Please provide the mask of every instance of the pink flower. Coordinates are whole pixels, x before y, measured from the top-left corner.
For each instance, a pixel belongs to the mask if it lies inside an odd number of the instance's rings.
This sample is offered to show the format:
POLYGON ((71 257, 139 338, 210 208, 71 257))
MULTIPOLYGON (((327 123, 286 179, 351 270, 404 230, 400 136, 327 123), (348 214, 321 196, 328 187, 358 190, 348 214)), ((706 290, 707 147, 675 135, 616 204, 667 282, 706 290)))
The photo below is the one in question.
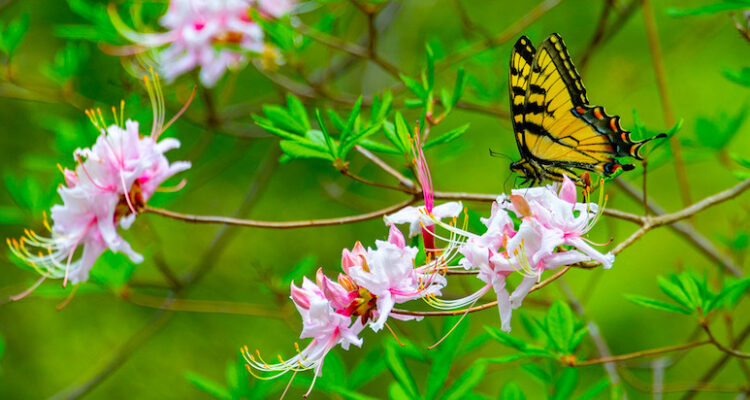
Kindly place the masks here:
MULTIPOLYGON (((404 238, 400 231, 392 225, 390 231, 388 241, 376 241, 376 249, 368 248, 366 257, 360 262, 348 268, 348 274, 355 283, 376 297, 376 320, 369 325, 375 331, 382 329, 394 305, 400 303, 419 298, 428 293, 438 293, 441 287, 445 284, 441 275, 423 275, 420 270, 414 268, 414 260, 418 252, 417 248, 406 246, 404 238)), ((415 318, 409 316, 393 315, 394 318, 406 320, 415 318)))
POLYGON ((457 217, 461 212, 463 208, 461 202, 448 202, 435 207, 429 212, 425 206, 416 207, 410 206, 406 207, 394 213, 384 217, 385 225, 402 224, 409 224, 409 237, 417 236, 422 230, 422 226, 427 227, 431 227, 435 225, 435 220, 439 221, 445 218, 450 218, 457 217))
POLYGON ((314 370, 315 376, 310 387, 311 391, 317 377, 321 375, 324 359, 328 352, 338 344, 346 351, 351 344, 361 348, 363 340, 357 336, 364 327, 358 320, 352 324, 351 317, 345 316, 337 312, 318 285, 304 277, 302 287, 291 286, 291 297, 303 320, 303 328, 300 339, 312 338, 312 342, 295 356, 285 361, 271 364, 264 362, 259 353, 251 354, 245 346, 242 352, 248 365, 256 370, 274 373, 270 378, 274 378, 291 371, 314 370))
MULTIPOLYGON (((123 36, 145 48, 157 48, 168 46, 158 52, 156 58, 165 77, 170 81, 190 70, 200 66, 200 81, 207 87, 213 86, 228 69, 236 69, 245 64, 247 54, 262 54, 266 49, 263 32, 258 24, 249 18, 249 11, 254 2, 250 0, 172 0, 165 15, 160 20, 160 24, 168 31, 161 33, 138 33, 127 27, 114 10, 110 8, 110 15, 114 25, 123 36)), ((278 16, 291 10, 293 2, 289 0, 265 0, 259 2, 260 11, 266 15, 278 16)))
MULTIPOLYGON (((168 150, 179 147, 179 141, 175 139, 158 140, 163 128, 163 115, 156 114, 151 136, 141 136, 138 123, 130 120, 124 121, 124 126, 116 124, 105 127, 101 114, 89 110, 88 114, 101 134, 91 148, 77 149, 73 154, 79 165, 73 170, 63 170, 66 185, 61 185, 58 190, 64 204, 53 206, 51 210, 52 226, 45 224, 50 232, 50 237, 43 237, 31 231, 26 231, 26 236, 17 241, 8 241, 12 251, 46 278, 70 280, 74 284, 87 280, 91 269, 96 260, 106 249, 126 254, 132 262, 139 263, 144 259, 117 233, 117 225, 127 230, 135 219, 137 213, 165 180, 177 173, 190 168, 190 162, 170 163, 164 155, 168 150), (76 257, 75 252, 82 247, 81 255, 76 257)), ((158 92, 155 88, 149 87, 150 91, 158 92)))

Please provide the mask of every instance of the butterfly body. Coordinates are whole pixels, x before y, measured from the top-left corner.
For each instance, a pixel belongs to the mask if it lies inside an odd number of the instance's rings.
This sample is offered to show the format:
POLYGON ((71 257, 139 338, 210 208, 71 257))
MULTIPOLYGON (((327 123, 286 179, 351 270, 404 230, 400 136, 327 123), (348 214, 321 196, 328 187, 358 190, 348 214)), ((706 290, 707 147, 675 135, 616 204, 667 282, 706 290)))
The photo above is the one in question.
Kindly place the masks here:
POLYGON ((633 170, 632 164, 620 164, 616 157, 632 157, 640 160, 639 149, 652 138, 641 141, 632 141, 629 132, 622 129, 619 123, 619 117, 607 115, 603 107, 589 105, 586 90, 559 34, 552 34, 536 50, 528 38, 523 36, 517 41, 511 53, 509 83, 512 122, 517 145, 521 156, 520 160, 511 164, 511 170, 522 175, 526 182, 533 184, 546 180, 561 181, 565 175, 580 184, 581 179, 573 169, 590 171, 609 178, 619 170, 633 170))

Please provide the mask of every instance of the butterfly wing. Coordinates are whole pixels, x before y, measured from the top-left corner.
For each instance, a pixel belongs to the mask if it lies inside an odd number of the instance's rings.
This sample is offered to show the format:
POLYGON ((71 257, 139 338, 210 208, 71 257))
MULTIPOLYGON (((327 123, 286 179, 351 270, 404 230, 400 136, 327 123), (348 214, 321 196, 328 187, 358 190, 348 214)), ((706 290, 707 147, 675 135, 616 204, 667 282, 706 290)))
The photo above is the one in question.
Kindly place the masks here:
POLYGON ((608 116, 600 106, 589 106, 585 88, 562 40, 558 34, 551 34, 535 52, 525 94, 521 139, 529 156, 545 168, 551 175, 572 174, 571 167, 592 171, 608 177, 618 169, 630 170, 634 167, 628 164, 622 165, 614 158, 629 156, 641 160, 638 151, 649 139, 634 143, 630 138, 630 134, 619 126, 619 116, 608 116))
POLYGON ((523 141, 523 130, 524 108, 528 81, 531 71, 531 66, 536 51, 531 41, 526 36, 522 36, 515 44, 511 53, 509 73, 509 89, 511 109, 511 118, 516 142, 522 157, 527 155, 526 147, 523 141))

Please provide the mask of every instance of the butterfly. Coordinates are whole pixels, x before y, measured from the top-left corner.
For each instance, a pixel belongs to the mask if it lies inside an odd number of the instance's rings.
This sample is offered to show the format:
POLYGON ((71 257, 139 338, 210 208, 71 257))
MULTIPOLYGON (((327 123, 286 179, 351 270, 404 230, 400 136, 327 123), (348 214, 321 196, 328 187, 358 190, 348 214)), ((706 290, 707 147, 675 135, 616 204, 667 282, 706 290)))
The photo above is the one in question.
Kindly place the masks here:
POLYGON ((629 171, 634 168, 632 164, 621 164, 615 157, 632 157, 641 161, 639 151, 644 144, 654 139, 666 137, 664 133, 641 141, 631 141, 630 132, 621 129, 619 116, 608 116, 602 107, 589 104, 585 88, 560 35, 553 33, 536 50, 528 37, 523 36, 515 43, 510 60, 509 87, 512 123, 516 141, 521 157, 519 161, 511 163, 510 169, 524 176, 524 182, 533 184, 546 180, 560 181, 565 175, 580 185, 584 180, 574 172, 574 168, 593 172, 609 178, 619 170, 629 171))

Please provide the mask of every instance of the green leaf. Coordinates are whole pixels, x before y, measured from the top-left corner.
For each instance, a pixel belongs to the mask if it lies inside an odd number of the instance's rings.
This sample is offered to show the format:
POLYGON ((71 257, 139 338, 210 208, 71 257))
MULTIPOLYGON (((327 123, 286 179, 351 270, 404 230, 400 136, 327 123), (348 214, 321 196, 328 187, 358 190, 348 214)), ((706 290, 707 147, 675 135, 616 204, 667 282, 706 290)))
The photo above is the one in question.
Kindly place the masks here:
POLYGON ((342 396, 343 397, 350 400, 377 400, 376 398, 361 394, 341 386, 335 385, 326 385, 327 389, 342 396))
POLYGON ((332 160, 336 159, 338 155, 337 156, 337 151, 332 139, 324 123, 319 109, 316 109, 315 112, 316 118, 320 128, 324 136, 328 149, 330 155, 332 160))
POLYGON ((739 70, 734 70, 726 68, 722 71, 724 76, 731 81, 750 88, 750 68, 746 67, 739 70))
POLYGON ((367 149, 373 151, 391 154, 402 154, 402 151, 394 147, 382 143, 367 139, 361 139, 358 144, 367 149))
POLYGON ((487 362, 490 363, 498 363, 500 364, 505 363, 509 363, 521 359, 529 357, 524 353, 516 353, 510 355, 499 357, 483 359, 487 362))
POLYGON ((683 291, 682 287, 674 283, 663 277, 659 276, 657 279, 661 290, 671 298, 684 307, 688 309, 694 309, 695 306, 683 291))
MULTIPOLYGON (((443 398, 445 400, 459 400, 463 399, 481 382, 485 375, 487 366, 486 363, 480 362, 475 362, 469 369, 456 379, 456 380, 443 398)), ((425 398, 430 398, 429 395, 425 398)))
POLYGON ((750 278, 745 278, 728 285, 725 285, 719 293, 719 294, 709 301, 706 307, 706 312, 724 305, 724 303, 734 304, 742 295, 746 294, 750 288, 750 278))
POLYGON ((465 76, 464 69, 460 68, 457 73, 456 83, 455 84, 452 98, 451 103, 451 108, 455 106, 463 95, 465 84, 465 76))
POLYGON ((467 123, 457 128, 453 129, 438 137, 434 139, 430 140, 424 144, 423 149, 427 149, 438 145, 447 143, 451 142, 460 137, 466 132, 470 125, 471 124, 467 123))
POLYGON ((434 86, 435 76, 435 58, 434 53, 430 44, 426 44, 427 66, 427 85, 426 87, 428 92, 431 92, 434 86))
POLYGON ((550 383, 552 380, 551 376, 542 368, 535 364, 526 364, 521 367, 523 371, 543 383, 546 384, 550 383))
POLYGON ((411 132, 408 124, 405 119, 401 113, 397 112, 395 118, 396 135, 401 144, 401 146, 405 153, 411 148, 410 138, 411 132))
POLYGON ((0 48, 8 57, 12 57, 20 44, 28 29, 29 23, 29 14, 24 14, 19 18, 17 18, 10 22, 8 25, 0 35, 0 48))
POLYGON ((571 353, 575 352, 580 343, 586 335, 588 332, 588 327, 584 326, 575 332, 571 339, 569 348, 571 353))
POLYGON ((742 10, 750 7, 750 1, 746 0, 725 0, 719 3, 709 4, 708 5, 690 8, 670 8, 666 9, 666 15, 673 17, 698 16, 705 15, 709 15, 727 11, 742 10))
POLYGON ((559 351, 568 352, 570 349, 571 340, 574 333, 574 323, 573 314, 569 306, 564 302, 557 300, 548 310, 545 320, 548 332, 552 343, 559 351))
POLYGON ((300 141, 304 139, 300 136, 276 127, 272 125, 272 122, 256 116, 253 116, 258 126, 272 134, 273 134, 282 138, 294 141, 300 141))
POLYGON ((490 326, 485 326, 485 330, 489 333, 490 336, 502 344, 506 346, 511 347, 522 352, 527 350, 528 345, 524 341, 498 329, 490 326))
POLYGON ((415 399, 403 388, 403 386, 395 382, 388 386, 388 392, 390 400, 411 400, 415 399))
POLYGON ((685 272, 677 276, 679 282, 688 298, 694 307, 703 306, 703 297, 696 282, 691 274, 685 272))
POLYGON ((355 122, 359 115, 361 107, 362 101, 362 96, 360 95, 356 101, 348 118, 345 126, 340 136, 340 140, 343 145, 347 141, 348 137, 353 131, 355 122))
POLYGON ((347 388, 354 390, 358 389, 365 384, 378 377, 387 367, 383 356, 383 352, 381 348, 376 348, 376 349, 368 353, 354 368, 347 380, 347 388))
POLYGON ((539 339, 542 333, 542 331, 536 323, 526 314, 526 313, 522 312, 518 314, 521 321, 522 325, 531 338, 535 339, 539 339))
POLYGON ((428 91, 416 80, 410 77, 403 74, 399 74, 401 79, 406 87, 413 93, 421 100, 421 104, 423 104, 427 101, 428 95, 428 91))
POLYGON ((554 393, 550 399, 553 400, 560 400, 569 399, 574 391, 578 380, 578 370, 575 368, 565 368, 558 379, 555 383, 554 393))
POLYGON ((344 129, 345 125, 344 121, 341 118, 337 113, 337 112, 331 109, 327 109, 326 112, 330 121, 333 123, 334 128, 340 132, 344 129))
POLYGON ((425 394, 425 398, 431 399, 437 397, 436 394, 443 388, 459 346, 466 333, 469 324, 463 321, 456 326, 455 325, 461 319, 458 317, 444 318, 442 337, 449 333, 454 326, 455 328, 436 349, 433 349, 432 360, 425 394))
POLYGON ((393 346, 388 346, 385 350, 385 360, 387 365, 395 379, 399 382, 401 387, 412 400, 420 397, 418 391, 416 383, 413 377, 403 361, 393 346))
POLYGON ((626 295, 625 297, 629 300, 637 304, 648 308, 665 311, 679 313, 689 315, 693 312, 676 305, 645 297, 634 295, 626 295))
POLYGON ((515 382, 511 381, 504 386, 500 396, 500 400, 525 400, 526 398, 521 390, 519 385, 515 382))
POLYGON ((223 399, 231 399, 232 397, 228 389, 222 385, 214 381, 197 374, 190 371, 186 371, 183 376, 195 386, 216 398, 223 399))
POLYGON ((317 158, 334 161, 333 157, 325 149, 321 148, 320 150, 313 149, 296 141, 286 140, 281 140, 279 144, 284 153, 294 158, 317 158))
POLYGON ((576 399, 578 400, 588 400, 596 398, 600 394, 608 387, 610 382, 608 376, 599 380, 595 385, 590 388, 583 394, 576 399))
POLYGON ((290 93, 287 96, 287 105, 291 115, 299 122, 305 131, 311 130, 311 126, 308 118, 306 109, 302 103, 297 97, 290 93))
POLYGON ((450 112, 452 108, 451 95, 450 91, 446 88, 442 88, 440 92, 440 101, 443 106, 445 109, 446 114, 450 112))
POLYGON ((288 131, 291 131, 297 134, 304 134, 307 130, 301 123, 297 121, 293 115, 286 109, 277 105, 264 105, 262 109, 264 114, 275 126, 288 131))

